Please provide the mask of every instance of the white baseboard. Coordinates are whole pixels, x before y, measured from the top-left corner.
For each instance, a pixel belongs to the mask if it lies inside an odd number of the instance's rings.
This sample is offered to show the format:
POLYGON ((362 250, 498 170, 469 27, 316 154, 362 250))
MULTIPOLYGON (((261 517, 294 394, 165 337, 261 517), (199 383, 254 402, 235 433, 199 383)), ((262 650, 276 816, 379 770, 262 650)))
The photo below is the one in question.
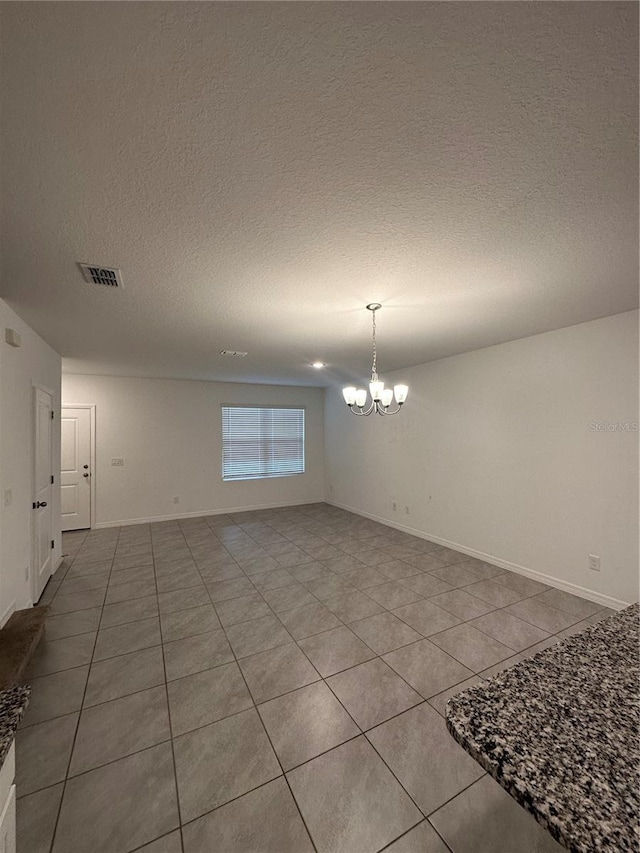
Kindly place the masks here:
POLYGON ((485 553, 461 544, 432 535, 406 525, 400 524, 384 518, 330 499, 325 499, 326 503, 401 531, 455 550, 496 566, 533 579, 560 590, 571 593, 606 607, 616 610, 622 610, 632 602, 626 602, 555 577, 551 576, 485 553))
POLYGON ((92 529, 99 529, 176 520, 201 517, 279 508, 294 506, 300 506, 323 503, 325 499, 321 498, 298 501, 289 501, 273 503, 235 507, 212 510, 201 510, 183 513, 159 516, 117 520, 105 522, 97 522, 92 529))
POLYGON ((4 626, 10 617, 16 610, 16 602, 14 599, 10 604, 0 616, 0 629, 4 626))

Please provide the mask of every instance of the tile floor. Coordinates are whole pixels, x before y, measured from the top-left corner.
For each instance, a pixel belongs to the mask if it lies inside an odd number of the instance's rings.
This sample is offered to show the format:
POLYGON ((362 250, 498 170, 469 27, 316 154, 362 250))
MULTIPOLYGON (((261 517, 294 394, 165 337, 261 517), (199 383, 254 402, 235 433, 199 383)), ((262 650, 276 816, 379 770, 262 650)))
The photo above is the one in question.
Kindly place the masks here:
POLYGON ((447 697, 608 615, 599 606, 451 550, 322 504, 65 534, 66 559, 44 592, 43 601, 52 605, 45 638, 29 668, 33 697, 17 738, 18 853, 304 853, 308 851, 415 853, 558 853, 562 849, 449 737, 443 717, 447 697))

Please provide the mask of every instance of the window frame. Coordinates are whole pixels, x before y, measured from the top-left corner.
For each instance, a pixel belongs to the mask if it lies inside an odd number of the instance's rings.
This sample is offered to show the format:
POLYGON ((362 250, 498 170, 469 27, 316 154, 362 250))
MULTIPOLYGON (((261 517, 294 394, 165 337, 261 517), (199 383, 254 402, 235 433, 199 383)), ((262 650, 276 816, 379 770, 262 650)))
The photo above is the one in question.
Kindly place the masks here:
POLYGON ((306 405, 284 404, 220 403, 221 450, 221 478, 223 483, 244 482, 248 481, 300 476, 306 473, 306 405), (301 437, 302 445, 301 459, 302 463, 302 470, 298 471, 266 474, 252 474, 244 476, 225 477, 225 416, 224 409, 281 410, 294 410, 302 413, 302 433, 301 437))

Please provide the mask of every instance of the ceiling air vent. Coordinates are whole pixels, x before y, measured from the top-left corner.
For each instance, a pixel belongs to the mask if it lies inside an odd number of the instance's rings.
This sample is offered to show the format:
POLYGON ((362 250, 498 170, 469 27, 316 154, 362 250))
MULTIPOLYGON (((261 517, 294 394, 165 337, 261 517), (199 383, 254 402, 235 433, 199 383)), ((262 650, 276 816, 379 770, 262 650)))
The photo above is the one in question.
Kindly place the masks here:
POLYGON ((237 357, 245 357, 249 354, 247 352, 239 351, 225 350, 220 351, 220 355, 224 356, 237 357))
POLYGON ((97 265, 92 265, 79 263, 86 282, 116 288, 122 288, 123 284, 121 271, 119 269, 102 267, 97 265))

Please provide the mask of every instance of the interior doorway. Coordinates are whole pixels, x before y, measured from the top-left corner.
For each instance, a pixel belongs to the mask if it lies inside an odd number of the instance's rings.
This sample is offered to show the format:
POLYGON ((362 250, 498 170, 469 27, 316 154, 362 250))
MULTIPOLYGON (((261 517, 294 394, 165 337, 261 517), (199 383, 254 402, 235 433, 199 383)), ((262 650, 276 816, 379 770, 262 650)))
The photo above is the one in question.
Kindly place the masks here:
POLYGON ((95 407, 87 405, 63 406, 61 413, 61 530, 66 531, 89 528, 92 524, 95 490, 93 477, 94 469, 94 435, 95 407))
POLYGON ((41 387, 33 386, 33 454, 32 467, 33 475, 32 528, 32 592, 34 601, 38 601, 53 571, 53 481, 54 475, 52 469, 53 456, 52 437, 53 396, 52 392, 41 387))

